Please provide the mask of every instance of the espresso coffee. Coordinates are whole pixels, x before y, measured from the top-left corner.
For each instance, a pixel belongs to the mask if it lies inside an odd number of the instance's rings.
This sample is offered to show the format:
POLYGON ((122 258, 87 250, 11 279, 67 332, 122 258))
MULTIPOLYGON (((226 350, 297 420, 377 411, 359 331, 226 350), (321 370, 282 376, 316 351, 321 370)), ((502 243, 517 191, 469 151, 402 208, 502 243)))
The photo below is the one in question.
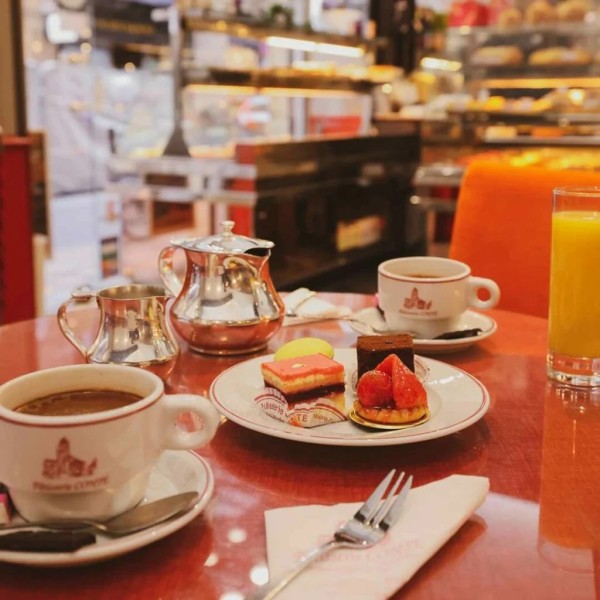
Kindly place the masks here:
POLYGON ((17 412, 40 416, 66 416, 88 414, 120 408, 141 400, 144 396, 128 392, 117 390, 89 389, 91 390, 81 390, 67 391, 49 395, 34 399, 14 409, 17 412))
POLYGON ((434 279, 444 277, 440 275, 429 274, 417 273, 412 273, 404 275, 405 277, 418 278, 425 278, 434 279))

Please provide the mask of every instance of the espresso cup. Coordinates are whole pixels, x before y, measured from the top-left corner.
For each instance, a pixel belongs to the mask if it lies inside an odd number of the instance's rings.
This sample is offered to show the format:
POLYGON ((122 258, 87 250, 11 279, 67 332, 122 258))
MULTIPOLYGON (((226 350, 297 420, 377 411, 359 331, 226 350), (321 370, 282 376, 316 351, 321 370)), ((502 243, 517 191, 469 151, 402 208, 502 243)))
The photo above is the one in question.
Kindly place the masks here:
POLYGON ((459 329, 462 316, 469 307, 480 309, 492 309, 498 302, 501 293, 498 286, 493 280, 472 276, 468 265, 452 259, 433 257, 407 257, 388 260, 378 266, 378 289, 379 305, 385 315, 385 319, 390 329, 411 331, 417 338, 430 339, 447 332, 459 329), (479 290, 486 290, 490 296, 486 301, 478 297, 479 290))
POLYGON ((119 365, 75 365, 42 370, 16 378, 0 386, 0 480, 7 486, 17 511, 28 520, 69 519, 108 519, 136 505, 143 497, 151 471, 164 449, 178 450, 198 448, 206 444, 214 437, 219 421, 219 414, 208 399, 188 394, 165 395, 163 381, 151 372, 119 365), (58 394, 87 391, 89 395, 98 390, 114 392, 114 399, 125 393, 135 395, 122 406, 103 410, 102 402, 95 407, 99 411, 78 415, 83 400, 78 393, 66 410, 69 414, 50 416, 48 407, 39 408, 40 414, 28 414, 16 410, 33 401, 52 396, 48 401, 51 405, 58 394), (191 413, 200 418, 201 427, 193 431, 185 431, 177 426, 177 419, 183 413, 191 413))

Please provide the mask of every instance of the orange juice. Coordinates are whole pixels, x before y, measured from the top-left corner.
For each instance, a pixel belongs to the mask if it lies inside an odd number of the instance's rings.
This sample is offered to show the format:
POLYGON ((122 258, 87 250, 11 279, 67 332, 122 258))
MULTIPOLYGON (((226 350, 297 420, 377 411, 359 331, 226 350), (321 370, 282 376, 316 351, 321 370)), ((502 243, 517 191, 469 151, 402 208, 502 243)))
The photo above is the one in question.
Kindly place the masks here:
POLYGON ((549 323, 549 346, 551 352, 571 357, 592 358, 600 357, 600 212, 592 211, 560 211, 554 213, 552 219, 552 254, 549 323))

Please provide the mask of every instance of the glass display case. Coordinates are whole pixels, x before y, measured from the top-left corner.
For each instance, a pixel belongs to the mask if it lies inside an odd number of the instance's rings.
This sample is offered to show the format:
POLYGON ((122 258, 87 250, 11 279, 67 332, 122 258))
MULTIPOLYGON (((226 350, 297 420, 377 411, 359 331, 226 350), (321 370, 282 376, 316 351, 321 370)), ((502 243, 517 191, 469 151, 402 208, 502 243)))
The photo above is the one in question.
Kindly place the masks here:
POLYGON ((504 6, 495 15, 488 26, 467 26, 449 27, 446 36, 445 59, 460 66, 465 79, 465 89, 471 97, 467 102, 448 106, 448 116, 460 118, 467 137, 477 143, 488 145, 567 146, 594 146, 600 142, 600 15, 592 4, 583 0, 564 0, 558 4, 543 0, 534 0, 504 6))
POLYGON ((363 36, 369 3, 362 2, 362 8, 323 11, 321 2, 294 2, 294 8, 286 8, 284 4, 273 4, 267 9, 243 2, 232 14, 208 8, 171 7, 169 17, 174 76, 175 131, 164 153, 168 155, 185 155, 194 144, 216 146, 255 138, 290 139, 317 134, 363 134, 368 132, 372 110, 371 93, 374 86, 382 84, 381 75, 372 65, 378 40, 363 36))
POLYGON ((429 244, 432 249, 441 238, 446 250, 450 236, 441 230, 451 231, 451 221, 464 171, 473 160, 486 159, 501 161, 516 165, 536 165, 550 168, 597 169, 600 162, 600 117, 600 14, 594 2, 586 0, 500 0, 483 3, 476 0, 454 0, 449 11, 443 46, 433 50, 421 60, 420 76, 431 79, 439 93, 427 104, 422 122, 423 162, 415 177, 416 194, 411 201, 426 213, 430 225, 429 244))

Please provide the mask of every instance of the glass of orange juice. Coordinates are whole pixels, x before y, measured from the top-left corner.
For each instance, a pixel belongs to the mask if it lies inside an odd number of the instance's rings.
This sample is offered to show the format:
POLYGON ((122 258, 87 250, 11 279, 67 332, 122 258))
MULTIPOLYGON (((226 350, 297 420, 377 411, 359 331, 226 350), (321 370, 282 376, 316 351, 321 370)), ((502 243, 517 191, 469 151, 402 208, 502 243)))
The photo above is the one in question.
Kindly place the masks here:
POLYGON ((600 187, 578 188, 555 188, 552 221, 552 240, 549 318, 549 348, 547 360, 547 369, 549 377, 567 384, 579 386, 600 386, 600 187))

